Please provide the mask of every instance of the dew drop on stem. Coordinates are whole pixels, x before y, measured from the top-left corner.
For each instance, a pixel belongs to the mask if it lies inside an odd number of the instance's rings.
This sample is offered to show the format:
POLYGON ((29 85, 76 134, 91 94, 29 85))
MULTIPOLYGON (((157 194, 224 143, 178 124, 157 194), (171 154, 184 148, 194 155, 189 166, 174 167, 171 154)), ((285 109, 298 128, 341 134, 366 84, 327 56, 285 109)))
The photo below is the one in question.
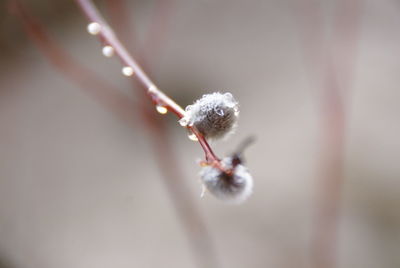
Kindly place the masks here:
POLYGON ((196 135, 191 131, 189 131, 188 134, 188 138, 193 141, 198 141, 198 139, 196 135))
POLYGON ((169 110, 165 107, 166 106, 158 105, 156 107, 157 112, 161 114, 166 114, 168 111, 169 110))

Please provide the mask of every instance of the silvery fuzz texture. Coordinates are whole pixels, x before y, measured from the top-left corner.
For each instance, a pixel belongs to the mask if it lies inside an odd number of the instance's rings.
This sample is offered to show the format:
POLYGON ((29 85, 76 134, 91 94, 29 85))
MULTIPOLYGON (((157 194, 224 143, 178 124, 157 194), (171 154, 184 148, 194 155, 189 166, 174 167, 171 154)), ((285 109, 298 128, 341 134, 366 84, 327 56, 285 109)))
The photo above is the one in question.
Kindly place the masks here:
POLYGON ((224 93, 214 92, 216 93, 207 94, 193 104, 186 107, 186 114, 180 121, 181 126, 194 126, 205 138, 218 139, 233 131, 236 125, 238 116, 239 115, 238 102, 233 97, 231 93, 224 93))
MULTIPOLYGON (((210 166, 203 167, 200 172, 201 180, 202 182, 210 193, 219 199, 230 202, 235 203, 239 203, 244 201, 251 195, 253 187, 253 181, 252 177, 245 166, 238 164, 233 170, 233 174, 229 175, 214 167, 210 166)), ((225 168, 232 168, 232 157, 226 157, 220 162, 225 168)))

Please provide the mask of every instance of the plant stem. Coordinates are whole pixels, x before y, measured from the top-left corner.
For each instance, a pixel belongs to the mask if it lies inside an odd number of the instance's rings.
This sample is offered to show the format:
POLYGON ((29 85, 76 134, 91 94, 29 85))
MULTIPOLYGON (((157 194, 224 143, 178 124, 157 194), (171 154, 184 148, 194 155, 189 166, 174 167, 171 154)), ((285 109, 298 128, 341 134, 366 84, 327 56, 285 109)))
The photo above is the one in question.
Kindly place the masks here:
MULTIPOLYGON (((181 118, 185 115, 185 111, 174 101, 159 89, 143 70, 119 40, 110 26, 105 21, 91 0, 76 0, 77 4, 89 20, 91 22, 95 22, 101 25, 101 29, 98 35, 102 42, 113 47, 116 53, 125 66, 128 66, 132 68, 139 82, 145 89, 147 94, 152 100, 155 105, 163 106, 176 115, 181 118)), ((195 134, 205 154, 207 162, 224 171, 217 156, 216 156, 206 140, 194 127, 186 127, 195 134)))

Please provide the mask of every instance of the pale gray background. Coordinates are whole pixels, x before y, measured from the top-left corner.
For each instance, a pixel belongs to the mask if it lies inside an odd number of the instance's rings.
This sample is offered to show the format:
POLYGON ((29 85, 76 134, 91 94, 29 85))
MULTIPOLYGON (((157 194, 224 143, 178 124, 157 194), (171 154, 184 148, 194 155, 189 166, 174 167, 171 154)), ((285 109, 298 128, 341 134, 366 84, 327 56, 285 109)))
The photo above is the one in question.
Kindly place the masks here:
MULTIPOLYGON (((0 64, 0 267, 51 268, 195 267, 188 244, 165 188, 144 126, 139 123, 133 130, 112 115, 51 66, 27 39, 15 18, 3 14, 0 64)), ((193 197, 200 209, 214 240, 222 267, 307 267, 317 188, 320 142, 321 89, 315 83, 316 75, 308 68, 302 37, 305 28, 298 19, 297 0, 265 1, 179 0, 174 4, 164 40, 152 64, 157 85, 185 105, 207 92, 218 90, 232 92, 241 103, 240 123, 236 134, 227 141, 214 144, 218 155, 230 153, 241 140, 254 133, 258 142, 247 150, 247 162, 255 180, 254 195, 243 205, 233 206, 222 203, 210 196, 200 199, 199 168, 196 162, 203 154, 198 144, 190 142, 172 115, 167 116, 170 135, 193 197)), ((400 140, 399 107, 400 61, 400 2, 392 0, 377 1, 366 0, 361 8, 353 84, 347 90, 345 103, 348 117, 346 126, 345 171, 339 239, 339 268, 359 268, 400 267, 400 140)), ((86 21, 73 4, 64 1, 24 1, 48 26, 54 38, 78 59, 126 92, 132 92, 127 78, 122 77, 118 60, 102 58, 97 40, 86 33, 86 21)), ((131 23, 138 30, 141 41, 151 20, 153 1, 130 1, 131 23)), ((327 36, 336 1, 322 1, 327 36)))

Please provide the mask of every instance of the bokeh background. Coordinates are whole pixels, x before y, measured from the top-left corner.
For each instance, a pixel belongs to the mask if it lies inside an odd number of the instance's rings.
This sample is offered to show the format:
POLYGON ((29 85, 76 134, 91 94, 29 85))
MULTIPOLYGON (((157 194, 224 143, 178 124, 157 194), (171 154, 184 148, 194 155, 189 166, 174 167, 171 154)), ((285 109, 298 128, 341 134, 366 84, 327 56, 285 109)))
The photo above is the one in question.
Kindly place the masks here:
MULTIPOLYGON (((157 267, 201 267, 200 253, 193 252, 192 240, 210 240, 220 267, 336 267, 391 268, 400 267, 400 89, 400 35, 400 2, 393 0, 256 1, 216 0, 154 0, 150 1, 126 1, 124 10, 130 20, 123 29, 134 29, 133 33, 120 32, 131 51, 148 60, 148 68, 157 85, 184 106, 210 91, 230 91, 239 100, 241 109, 239 128, 228 140, 211 144, 219 156, 232 153, 242 140, 253 134, 258 139, 246 152, 246 160, 255 180, 254 195, 242 205, 228 205, 207 195, 200 200, 199 166, 197 161, 204 156, 199 145, 189 140, 173 115, 157 116, 165 126, 162 134, 172 149, 171 156, 178 162, 172 169, 181 169, 185 186, 175 185, 176 189, 183 189, 194 204, 199 217, 208 230, 208 237, 196 236, 197 227, 187 228, 165 182, 166 178, 152 132, 136 113, 132 113, 133 127, 117 117, 51 64, 26 35, 18 18, 8 12, 7 1, 0 2, 0 177, 0 268, 157 267), (330 255, 325 263, 317 260, 324 257, 324 248, 330 255), (318 252, 319 238, 323 243, 321 257, 318 252)), ((44 25, 52 38, 79 63, 91 69, 135 101, 143 103, 127 77, 121 76, 119 60, 103 58, 98 40, 86 33, 87 21, 73 1, 23 0, 23 4, 44 25)), ((95 1, 107 18, 111 19, 109 7, 104 1, 95 1)))

